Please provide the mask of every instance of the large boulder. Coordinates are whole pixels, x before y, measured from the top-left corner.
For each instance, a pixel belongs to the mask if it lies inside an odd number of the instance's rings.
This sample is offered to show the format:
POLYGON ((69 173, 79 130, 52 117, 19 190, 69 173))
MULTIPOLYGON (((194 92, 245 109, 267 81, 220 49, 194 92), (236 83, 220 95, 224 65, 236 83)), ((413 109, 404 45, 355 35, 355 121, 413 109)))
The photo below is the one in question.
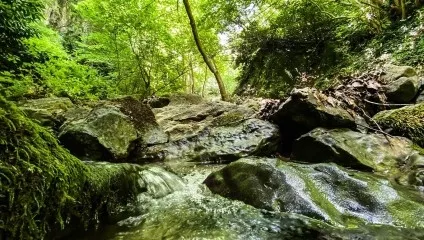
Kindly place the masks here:
POLYGON ((347 170, 334 164, 323 163, 323 164, 306 165, 282 162, 276 159, 259 159, 247 158, 232 163, 217 172, 212 173, 204 182, 212 192, 231 199, 239 200, 258 208, 279 212, 297 213, 338 225, 350 226, 363 223, 368 224, 375 224, 394 225, 412 228, 424 228, 424 206, 419 199, 418 193, 411 192, 407 189, 392 185, 389 181, 371 174, 347 170))
POLYGON ((223 125, 240 122, 245 119, 251 118, 255 114, 254 110, 248 107, 220 101, 209 102, 201 101, 194 97, 187 99, 186 98, 175 100, 176 97, 170 97, 174 100, 166 107, 154 110, 156 118, 160 126, 162 126, 165 131, 170 134, 170 139, 175 141, 199 134, 201 132, 207 127, 223 125))
POLYGON ((402 66, 388 65, 384 67, 384 71, 382 76, 382 80, 386 83, 386 95, 389 101, 399 103, 406 103, 410 102, 415 98, 417 94, 421 84, 418 76, 415 70, 411 67, 407 66, 402 66))
POLYGON ((338 164, 344 166, 361 170, 371 170, 390 177, 400 177, 410 170, 412 166, 417 166, 420 162, 424 162, 424 156, 421 156, 419 152, 415 150, 413 142, 405 138, 399 137, 392 137, 381 134, 366 134, 346 129, 337 129, 329 130, 318 128, 300 137, 293 145, 292 159, 299 161, 311 163, 328 162, 333 162, 338 164))
POLYGON ((424 147, 424 102, 416 105, 408 106, 398 109, 393 110, 389 110, 380 112, 373 117, 373 120, 382 128, 388 131, 392 135, 403 136, 411 139, 422 147, 424 147))
POLYGON ((296 139, 303 134, 308 132, 318 127, 335 128, 356 128, 355 118, 354 114, 341 107, 338 107, 337 100, 333 98, 329 98, 315 89, 309 88, 302 89, 294 89, 289 98, 279 106, 278 110, 269 118, 280 127, 282 133, 285 146, 289 146, 296 139))
POLYGON ((84 117, 69 121, 62 126, 59 136, 61 143, 71 151, 75 155, 79 157, 94 160, 122 161, 129 156, 131 151, 136 147, 166 143, 168 141, 168 137, 159 126, 155 120, 154 114, 149 107, 132 98, 125 98, 123 99, 103 103, 94 108, 89 114, 84 117))
POLYGON ((24 111, 28 117, 40 123, 41 125, 52 128, 56 130, 65 122, 66 118, 65 113, 74 107, 74 105, 69 98, 61 98, 53 97, 51 98, 44 98, 24 101, 20 106, 20 109, 24 111))
POLYGON ((225 124, 221 121, 221 125, 206 128, 199 132, 195 135, 166 143, 167 144, 153 146, 146 149, 140 149, 140 152, 132 158, 139 162, 159 160, 170 161, 183 161, 206 162, 213 163, 234 161, 242 157, 253 155, 259 155, 264 156, 276 153, 279 145, 279 130, 274 124, 258 119, 248 119, 225 124))

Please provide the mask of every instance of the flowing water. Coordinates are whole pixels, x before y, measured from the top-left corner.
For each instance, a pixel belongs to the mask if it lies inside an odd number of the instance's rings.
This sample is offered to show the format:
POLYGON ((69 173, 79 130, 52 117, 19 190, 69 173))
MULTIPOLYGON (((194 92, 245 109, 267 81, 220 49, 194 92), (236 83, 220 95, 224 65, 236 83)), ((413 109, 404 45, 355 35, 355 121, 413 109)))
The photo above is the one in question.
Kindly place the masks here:
POLYGON ((202 182, 210 173, 224 167, 219 165, 205 166, 187 164, 183 165, 153 166, 141 172, 139 181, 140 185, 145 187, 148 191, 139 195, 137 204, 140 214, 130 216, 114 225, 105 225, 96 230, 69 236, 69 239, 111 240, 182 239, 330 239, 423 239, 424 234, 385 226, 367 226, 357 229, 345 229, 307 218, 299 215, 275 213, 257 209, 238 201, 233 201, 211 193, 202 182), (178 175, 170 172, 178 172, 178 175))

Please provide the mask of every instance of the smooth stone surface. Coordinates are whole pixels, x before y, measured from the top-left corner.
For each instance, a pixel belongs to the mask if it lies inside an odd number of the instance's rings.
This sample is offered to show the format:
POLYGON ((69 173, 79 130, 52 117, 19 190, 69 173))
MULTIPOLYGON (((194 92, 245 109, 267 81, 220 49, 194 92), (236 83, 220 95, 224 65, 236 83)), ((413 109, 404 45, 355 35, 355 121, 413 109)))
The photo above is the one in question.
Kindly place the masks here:
POLYGON ((408 164, 413 156, 424 158, 414 149, 413 142, 405 138, 399 137, 392 137, 381 134, 366 134, 346 129, 337 129, 329 130, 321 128, 317 128, 299 138, 295 143, 293 148, 292 159, 299 161, 311 163, 328 162, 333 162, 343 166, 365 170, 367 169, 389 175, 394 175, 399 174, 404 166, 408 164))
POLYGON ((204 182, 212 192, 234 200, 239 200, 258 208, 281 212, 297 213, 333 224, 347 226, 354 226, 360 224, 379 224, 399 226, 413 228, 417 227, 424 228, 424 207, 421 196, 404 188, 396 187, 387 180, 368 174, 347 170, 334 164, 322 164, 306 165, 282 162, 276 159, 266 159, 246 158, 230 164, 222 170, 212 173, 204 182))
POLYGON ((242 157, 253 155, 270 155, 275 154, 279 145, 279 129, 274 125, 265 121, 257 119, 250 119, 231 124, 206 128, 195 136, 189 137, 174 141, 161 145, 154 146, 143 149, 134 157, 137 162, 142 162, 155 160, 168 161, 190 161, 208 163, 218 163, 234 161, 242 157))
POLYGON ((255 114, 254 110, 248 107, 220 101, 211 102, 199 101, 192 101, 195 103, 189 103, 181 100, 179 101, 173 101, 167 106, 163 108, 153 110, 160 126, 162 126, 165 131, 170 134, 170 140, 177 140, 196 135, 208 127, 236 123, 244 119, 250 118, 255 114))
POLYGON ((408 103, 412 101, 416 96, 418 92, 421 83, 420 82, 416 72, 412 67, 406 66, 402 66, 388 65, 384 67, 384 72, 382 76, 382 80, 386 83, 386 95, 389 101, 399 103, 408 103))

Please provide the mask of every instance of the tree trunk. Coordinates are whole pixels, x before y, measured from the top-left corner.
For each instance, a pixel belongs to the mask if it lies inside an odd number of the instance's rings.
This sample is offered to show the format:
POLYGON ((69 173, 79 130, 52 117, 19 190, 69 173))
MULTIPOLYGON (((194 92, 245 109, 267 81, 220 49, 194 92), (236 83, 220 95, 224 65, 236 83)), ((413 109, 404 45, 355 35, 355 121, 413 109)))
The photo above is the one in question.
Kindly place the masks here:
POLYGON ((205 68, 205 76, 202 88, 202 97, 206 96, 205 95, 205 89, 207 81, 207 77, 208 69, 206 65, 205 68))
POLYGON ((406 9, 405 0, 400 0, 401 2, 402 19, 403 20, 407 19, 406 18, 406 9))
POLYGON ((195 92, 195 78, 194 73, 193 60, 191 56, 190 59, 190 74, 191 94, 194 94, 195 92))
POLYGON ((193 36, 197 47, 205 62, 209 69, 213 74, 214 75, 218 85, 222 101, 227 101, 230 99, 229 98, 225 89, 225 86, 218 70, 213 64, 211 60, 206 53, 201 43, 198 33, 196 25, 191 9, 189 2, 189 0, 183 0, 183 1, 188 18, 189 18, 193 36))

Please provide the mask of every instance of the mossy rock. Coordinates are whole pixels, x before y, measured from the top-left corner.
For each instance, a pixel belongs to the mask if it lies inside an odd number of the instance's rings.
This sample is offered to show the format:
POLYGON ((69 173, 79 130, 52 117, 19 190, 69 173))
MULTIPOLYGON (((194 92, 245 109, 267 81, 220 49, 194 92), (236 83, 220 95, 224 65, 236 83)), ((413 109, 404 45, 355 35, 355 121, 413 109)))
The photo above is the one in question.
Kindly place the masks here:
POLYGON ((194 94, 174 93, 176 94, 171 94, 159 96, 162 98, 166 98, 169 99, 169 105, 195 105, 199 104, 204 103, 204 99, 199 95, 194 94))
POLYGON ((214 101, 210 102, 203 102, 196 104, 180 104, 172 105, 159 109, 155 109, 155 114, 158 122, 166 132, 170 134, 170 140, 174 141, 186 138, 200 133, 206 128, 240 123, 241 120, 251 118, 251 116, 255 114, 254 110, 247 107, 220 101, 214 101))
POLYGON ((391 135, 403 136, 413 140, 416 143, 422 147, 424 147, 424 102, 419 104, 405 107, 393 110, 389 110, 380 112, 373 117, 377 124, 384 129, 388 129, 391 135))
POLYGON ((152 145, 164 143, 168 141, 168 137, 159 126, 156 121, 154 115, 149 107, 134 99, 126 97, 109 102, 102 103, 95 107, 89 114, 82 118, 75 119, 66 123, 61 129, 59 136, 61 143, 71 151, 75 155, 81 158, 100 161, 126 161, 133 149, 142 145, 152 145))
POLYGON ((88 166, 72 155, 58 144, 57 140, 45 129, 30 120, 14 105, 0 97, 0 220, 0 231, 4 232, 6 239, 41 239, 49 232, 56 232, 71 224, 81 225, 87 227, 97 224, 105 216, 113 214, 118 205, 126 206, 128 202, 133 202, 140 191, 136 175, 138 167, 128 165, 88 166))
POLYGON ((292 155, 292 159, 298 161, 311 163, 332 162, 346 167, 377 172, 383 175, 393 177, 399 177, 407 173, 412 168, 407 166, 418 166, 418 162, 422 161, 424 158, 415 148, 413 142, 406 138, 385 136, 381 134, 366 134, 346 129, 336 129, 330 130, 318 128, 300 137, 294 144, 292 155), (414 158, 417 162, 413 163, 414 158))
POLYGON ((212 126, 224 126, 234 124, 232 125, 237 124, 246 119, 246 114, 242 112, 235 111, 231 111, 223 114, 217 117, 212 120, 212 126))
POLYGON ((388 100, 393 102, 400 103, 407 103, 412 101, 417 94, 421 84, 418 77, 416 71, 412 67, 406 66, 401 66, 389 65, 385 67, 385 71, 383 72, 382 79, 386 84, 386 93, 388 100))
POLYGON ((282 162, 276 159, 265 159, 246 158, 230 164, 221 170, 211 174, 204 182, 212 192, 231 199, 239 200, 258 208, 279 212, 287 212, 300 214, 336 225, 342 225, 346 227, 353 227, 364 224, 377 224, 399 226, 409 228, 424 228, 424 206, 418 193, 393 185, 387 180, 370 174, 347 170, 334 164, 325 163, 321 164, 306 165, 282 162))
POLYGON ((50 127, 56 130, 66 121, 65 113, 74 107, 74 105, 69 98, 59 98, 53 97, 51 98, 44 98, 40 99, 28 100, 24 101, 19 107, 21 109, 26 113, 28 117, 39 122, 42 126, 50 127))

